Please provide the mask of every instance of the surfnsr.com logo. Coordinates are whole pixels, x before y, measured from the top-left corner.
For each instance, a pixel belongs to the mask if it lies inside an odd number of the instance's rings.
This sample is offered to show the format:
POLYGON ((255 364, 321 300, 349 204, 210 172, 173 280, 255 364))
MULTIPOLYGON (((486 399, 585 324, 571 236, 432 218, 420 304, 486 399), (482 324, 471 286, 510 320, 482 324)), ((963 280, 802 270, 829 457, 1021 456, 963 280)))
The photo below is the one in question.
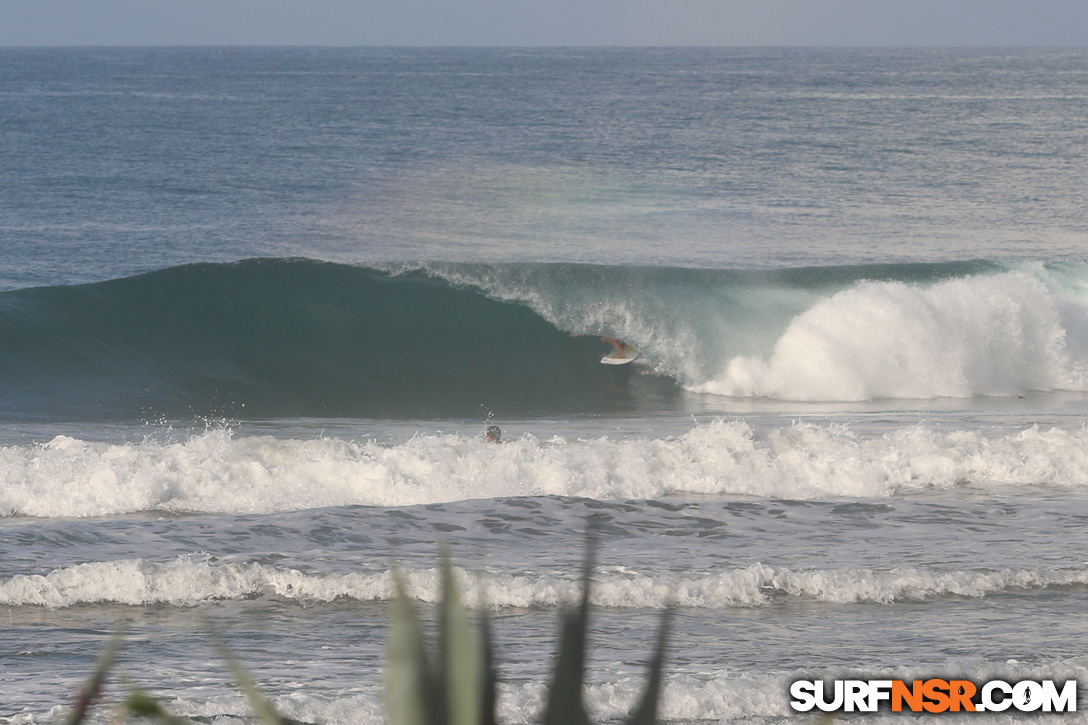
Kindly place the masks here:
POLYGON ((836 680, 826 683, 821 680, 797 680, 790 686, 791 706, 795 712, 808 712, 815 709, 825 712, 875 712, 885 704, 894 712, 908 711, 933 713, 952 712, 1075 712, 1077 708, 1077 680, 1069 680, 1059 684, 1052 680, 1008 682, 995 680, 979 685, 967 680, 933 679, 907 681, 898 680, 836 680))

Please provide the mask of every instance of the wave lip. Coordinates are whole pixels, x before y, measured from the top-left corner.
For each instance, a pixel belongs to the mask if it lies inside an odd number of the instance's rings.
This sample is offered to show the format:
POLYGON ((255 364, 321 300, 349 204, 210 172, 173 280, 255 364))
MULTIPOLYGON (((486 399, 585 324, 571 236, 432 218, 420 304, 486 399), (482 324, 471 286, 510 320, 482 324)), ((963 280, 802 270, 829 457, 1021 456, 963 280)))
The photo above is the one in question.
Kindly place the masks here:
MULTIPOLYGON (((646 574, 604 571, 597 574, 591 593, 593 604, 609 608, 660 608, 674 606, 707 609, 766 606, 782 598, 804 599, 823 602, 891 604, 953 596, 979 598, 1006 592, 1088 584, 1088 569, 935 570, 916 568, 876 571, 869 569, 800 570, 771 567, 758 563, 739 569, 698 574, 646 574)), ((39 606, 52 609, 106 602, 137 606, 156 604, 189 607, 210 601, 269 596, 306 603, 351 599, 358 601, 387 601, 396 594, 391 571, 337 574, 305 573, 251 562, 218 564, 183 558, 165 564, 136 559, 87 563, 41 575, 17 575, 0 582, 0 601, 10 606, 39 606)), ((577 599, 582 585, 574 579, 498 572, 477 575, 457 569, 467 605, 495 608, 541 608, 565 606, 577 599)), ((438 602, 442 577, 437 569, 404 572, 410 593, 420 601, 438 602)))

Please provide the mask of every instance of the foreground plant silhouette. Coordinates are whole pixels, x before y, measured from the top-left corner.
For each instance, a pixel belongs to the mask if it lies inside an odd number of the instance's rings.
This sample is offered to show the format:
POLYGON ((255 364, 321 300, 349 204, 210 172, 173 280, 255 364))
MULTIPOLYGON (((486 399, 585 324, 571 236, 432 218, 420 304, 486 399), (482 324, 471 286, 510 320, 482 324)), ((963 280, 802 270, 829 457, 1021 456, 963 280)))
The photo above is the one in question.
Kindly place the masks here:
MULTIPOLYGON (((385 714, 388 725, 495 725, 497 676, 487 613, 482 610, 478 629, 472 628, 468 611, 462 604, 449 555, 441 554, 442 595, 438 607, 437 646, 429 649, 416 611, 399 570, 393 572, 396 592, 390 606, 390 625, 383 682, 385 714)), ((581 602, 561 615, 559 647, 540 722, 544 725, 591 725, 583 699, 585 674, 590 582, 593 559, 591 546, 586 556, 581 602)), ((625 724, 630 725, 655 725, 670 612, 665 611, 642 697, 625 724)), ((280 715, 222 641, 217 640, 222 658, 226 661, 258 721, 264 725, 302 725, 280 715)), ((100 693, 124 636, 119 629, 99 659, 96 668, 79 693, 76 704, 66 721, 67 725, 80 724, 100 693)), ((156 698, 138 689, 130 688, 129 696, 114 709, 114 722, 131 715, 176 725, 185 725, 189 722, 169 712, 156 698)))
MULTIPOLYGON (((392 618, 385 673, 385 704, 389 725, 490 725, 496 722, 495 691, 497 679, 486 611, 481 614, 479 633, 471 631, 465 608, 461 603, 449 558, 445 554, 442 559, 442 595, 438 613, 438 644, 431 653, 427 651, 418 617, 399 572, 395 574, 397 592, 392 604, 392 618)), ((591 725, 583 700, 592 555, 591 551, 586 558, 581 602, 562 615, 559 648, 541 720, 544 725, 591 725)), ((669 618, 667 609, 659 634, 655 652, 649 666, 648 680, 638 706, 626 722, 630 725, 652 725, 656 720, 669 618)))
MULTIPOLYGON (((123 640, 123 628, 119 628, 96 664, 95 670, 76 696, 76 703, 65 722, 66 725, 76 725, 83 722, 94 700, 101 695, 107 676, 123 640)), ((217 640, 221 655, 232 671, 239 686, 245 694, 251 709, 263 725, 300 725, 297 721, 279 716, 272 705, 259 690, 254 682, 223 642, 217 640)), ((116 722, 130 714, 142 718, 152 718, 171 725, 191 725, 191 722, 173 714, 153 696, 136 687, 131 687, 126 699, 116 707, 111 722, 116 722)))

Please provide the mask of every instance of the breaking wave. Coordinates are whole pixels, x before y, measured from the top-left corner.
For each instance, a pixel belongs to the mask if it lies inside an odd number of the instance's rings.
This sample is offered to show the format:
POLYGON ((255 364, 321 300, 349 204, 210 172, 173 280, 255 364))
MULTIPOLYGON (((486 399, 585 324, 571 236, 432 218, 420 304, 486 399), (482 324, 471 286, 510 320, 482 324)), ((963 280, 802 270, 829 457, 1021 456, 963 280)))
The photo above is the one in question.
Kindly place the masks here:
POLYGON ((817 401, 1018 395, 1030 390, 1088 390, 1088 263, 1023 264, 1014 268, 987 262, 742 271, 551 264, 437 264, 379 269, 296 259, 259 259, 227 264, 195 264, 89 285, 29 289, 0 293, 0 420, 98 420, 219 417, 254 418, 315 417, 422 418, 472 416, 489 409, 503 416, 671 409, 693 394, 817 401), (597 364, 609 349, 598 336, 622 337, 644 352, 641 362, 618 369, 597 364))
POLYGON ((0 447, 0 515, 81 518, 149 511, 245 514, 352 505, 405 506, 471 499, 529 496, 567 496, 601 500, 652 499, 673 495, 739 495, 775 499, 820 500, 839 497, 884 498, 919 490, 945 490, 964 485, 1082 488, 1088 480, 1088 431, 1032 427, 1013 434, 988 435, 977 431, 949 431, 918 425, 871 438, 856 436, 848 427, 799 423, 758 434, 745 422, 719 420, 695 426, 677 438, 512 438, 501 446, 485 443, 479 435, 449 434, 417 435, 398 445, 330 438, 301 440, 259 436, 236 436, 228 429, 209 430, 179 441, 102 442, 59 436, 46 443, 0 447))

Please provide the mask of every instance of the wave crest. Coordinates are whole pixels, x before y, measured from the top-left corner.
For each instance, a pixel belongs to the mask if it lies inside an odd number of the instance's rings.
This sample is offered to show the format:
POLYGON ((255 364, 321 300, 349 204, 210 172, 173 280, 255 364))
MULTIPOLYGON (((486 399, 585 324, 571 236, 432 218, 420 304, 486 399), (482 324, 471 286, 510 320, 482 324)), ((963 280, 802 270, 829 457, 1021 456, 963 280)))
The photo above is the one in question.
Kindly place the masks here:
MULTIPOLYGON (((609 608, 660 608, 671 606, 710 609, 763 606, 785 597, 828 602, 891 604, 950 596, 979 598, 1002 592, 1088 584, 1088 569, 934 570, 914 568, 879 571, 866 569, 794 570, 756 563, 744 568, 699 574, 642 574, 634 572, 599 572, 590 591, 593 604, 609 608)), ((90 603, 108 602, 137 606, 156 604, 191 607, 207 601, 272 596, 304 603, 329 602, 344 598, 360 601, 388 601, 396 592, 390 571, 362 573, 318 574, 248 562, 219 564, 185 558, 167 564, 136 559, 87 563, 41 575, 18 575, 0 582, 0 601, 11 606, 41 606, 54 609, 90 603)), ((566 606, 578 600, 581 584, 573 579, 499 572, 476 574, 457 569, 464 600, 468 606, 497 608, 544 608, 566 606)), ((440 598, 441 574, 437 569, 405 571, 409 593, 420 601, 435 603, 440 598)))

